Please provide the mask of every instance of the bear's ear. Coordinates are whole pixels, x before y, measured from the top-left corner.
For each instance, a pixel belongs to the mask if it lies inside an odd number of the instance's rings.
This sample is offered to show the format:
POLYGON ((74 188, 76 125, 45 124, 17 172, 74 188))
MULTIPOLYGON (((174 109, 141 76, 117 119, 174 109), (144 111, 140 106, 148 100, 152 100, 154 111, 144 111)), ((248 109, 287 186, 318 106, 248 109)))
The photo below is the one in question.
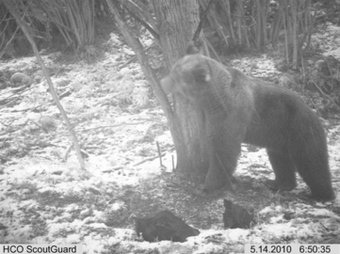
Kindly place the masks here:
POLYGON ((194 44, 195 43, 191 41, 188 45, 186 50, 186 54, 189 55, 191 55, 200 53, 200 51, 198 47, 194 44))
POLYGON ((174 92, 175 88, 175 85, 174 85, 172 80, 170 76, 166 76, 166 77, 162 79, 160 83, 162 88, 166 95, 167 94, 174 92))
POLYGON ((205 83, 209 83, 211 80, 211 74, 209 69, 206 65, 198 64, 192 70, 192 75, 193 75, 196 82, 205 83))
POLYGON ((187 47, 186 52, 187 55, 200 54, 204 54, 204 44, 202 40, 203 39, 195 39, 197 40, 192 40, 188 43, 187 47))
POLYGON ((224 199, 224 205, 225 209, 230 209, 232 205, 231 201, 224 199))

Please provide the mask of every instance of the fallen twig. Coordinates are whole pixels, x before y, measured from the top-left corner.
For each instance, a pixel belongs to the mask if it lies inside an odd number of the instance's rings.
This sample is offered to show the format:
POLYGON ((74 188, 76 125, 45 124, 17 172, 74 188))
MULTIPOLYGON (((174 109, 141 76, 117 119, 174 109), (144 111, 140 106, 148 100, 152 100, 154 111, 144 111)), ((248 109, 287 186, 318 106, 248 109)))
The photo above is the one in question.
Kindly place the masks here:
MULTIPOLYGON (((132 166, 137 166, 142 164, 147 161, 151 161, 156 159, 160 157, 161 156, 162 157, 164 157, 166 153, 165 151, 164 153, 163 153, 160 155, 159 154, 156 156, 152 156, 154 157, 147 158, 143 160, 142 161, 135 164, 132 166)), ((176 148, 172 148, 171 150, 170 148, 170 152, 174 151, 175 149, 176 148)), ((174 161, 172 164, 174 165, 174 161)))
POLYGON ((310 82, 316 87, 318 91, 322 96, 326 98, 339 110, 340 110, 340 106, 327 94, 323 92, 321 88, 313 81, 310 82))
POLYGON ((148 161, 151 161, 157 159, 157 158, 165 156, 166 153, 163 153, 163 154, 148 158, 145 159, 140 162, 137 163, 132 166, 138 166, 148 161))
POLYGON ((83 132, 85 131, 89 131, 105 128, 113 128, 122 126, 127 125, 135 125, 145 123, 143 122, 137 122, 133 123, 120 123, 115 125, 111 125, 101 126, 90 128, 80 130, 83 132))

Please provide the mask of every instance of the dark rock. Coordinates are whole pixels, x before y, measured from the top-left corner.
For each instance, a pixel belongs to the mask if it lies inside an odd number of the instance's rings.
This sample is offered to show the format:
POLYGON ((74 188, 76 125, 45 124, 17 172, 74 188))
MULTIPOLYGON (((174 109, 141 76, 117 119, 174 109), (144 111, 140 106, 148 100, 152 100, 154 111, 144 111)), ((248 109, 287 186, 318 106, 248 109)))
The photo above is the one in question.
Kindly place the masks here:
POLYGON ((224 227, 227 228, 249 228, 252 221, 253 222, 254 220, 254 216, 252 212, 250 212, 246 209, 228 200, 224 199, 224 203, 225 211, 223 214, 224 227))
POLYGON ((142 236, 145 241, 154 242, 154 241, 169 240, 176 242, 182 242, 186 241, 186 238, 190 236, 195 236, 199 234, 199 230, 193 228, 188 225, 180 218, 176 216, 171 212, 167 210, 164 210, 150 217, 138 218, 135 219, 135 229, 138 236, 142 236))
POLYGON ((27 75, 23 73, 19 72, 17 72, 12 75, 10 79, 11 83, 11 86, 16 87, 23 85, 30 85, 32 83, 32 79, 27 75))

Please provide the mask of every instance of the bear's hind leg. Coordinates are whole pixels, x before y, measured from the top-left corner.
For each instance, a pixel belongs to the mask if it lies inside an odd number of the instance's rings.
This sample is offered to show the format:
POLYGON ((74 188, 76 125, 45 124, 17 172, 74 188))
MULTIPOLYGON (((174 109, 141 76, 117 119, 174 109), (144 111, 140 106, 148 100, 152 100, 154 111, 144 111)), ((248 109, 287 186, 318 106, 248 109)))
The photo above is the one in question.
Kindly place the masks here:
POLYGON ((296 187, 296 183, 295 166, 291 157, 288 151, 283 150, 279 151, 268 149, 267 148, 267 153, 271 164, 275 174, 275 180, 273 188, 275 190, 281 190, 285 191, 294 189, 296 187))
POLYGON ((309 187, 311 191, 313 198, 317 200, 321 200, 325 201, 334 199, 335 195, 331 185, 331 179, 329 170, 328 161, 327 155, 323 149, 318 146, 311 147, 311 145, 306 152, 294 153, 294 160, 297 166, 297 170, 298 172, 309 187))
POLYGON ((291 140, 290 149, 296 169, 310 189, 314 199, 325 201, 334 199, 335 195, 332 188, 331 177, 328 161, 328 153, 326 137, 321 124, 317 117, 311 113, 311 114, 296 119, 293 126, 294 131, 291 140))

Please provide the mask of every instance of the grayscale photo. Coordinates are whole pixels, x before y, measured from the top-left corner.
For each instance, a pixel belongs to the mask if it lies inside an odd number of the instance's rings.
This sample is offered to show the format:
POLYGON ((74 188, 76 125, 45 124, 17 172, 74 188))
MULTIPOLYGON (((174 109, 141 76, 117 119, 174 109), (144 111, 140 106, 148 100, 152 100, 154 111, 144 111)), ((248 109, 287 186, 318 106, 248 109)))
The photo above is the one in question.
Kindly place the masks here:
POLYGON ((0 253, 74 253, 215 254, 234 253, 257 254, 340 254, 340 0, 0 0, 0 253))

